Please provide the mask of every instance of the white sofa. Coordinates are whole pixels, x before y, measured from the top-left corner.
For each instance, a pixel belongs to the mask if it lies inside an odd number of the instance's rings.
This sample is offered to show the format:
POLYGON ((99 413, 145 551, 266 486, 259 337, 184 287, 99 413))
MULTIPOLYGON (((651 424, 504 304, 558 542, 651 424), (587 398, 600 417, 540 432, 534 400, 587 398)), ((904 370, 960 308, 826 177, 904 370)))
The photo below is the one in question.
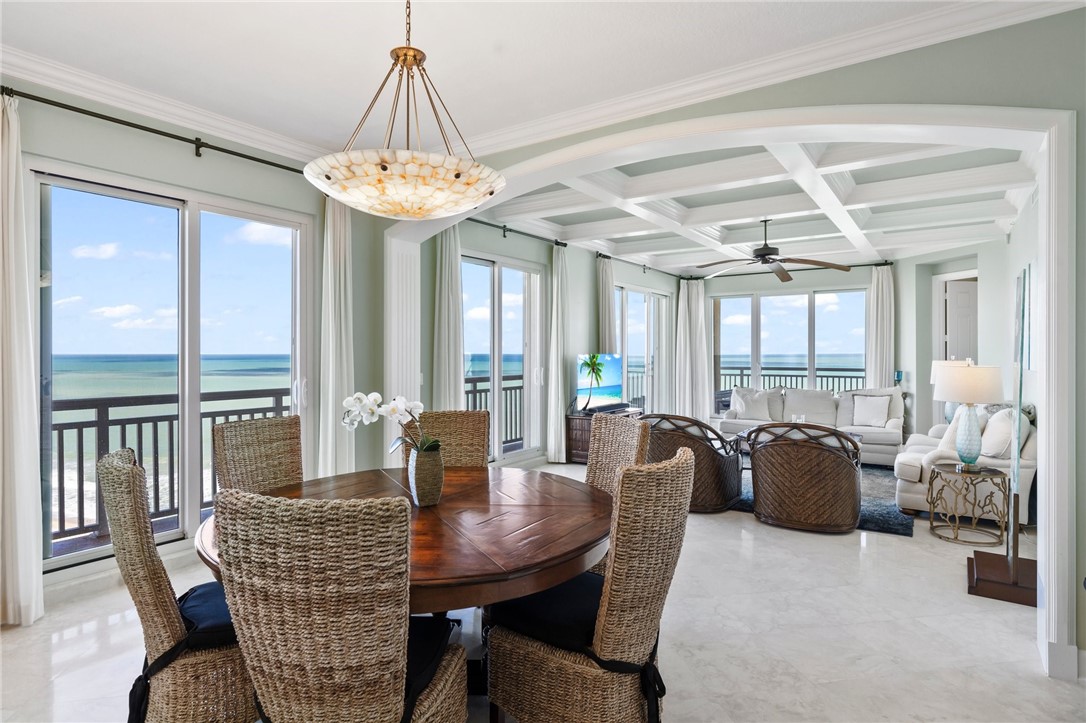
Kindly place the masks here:
MULTIPOLYGON (((958 420, 964 408, 959 408, 952 423, 936 425, 926 434, 912 434, 893 464, 897 479, 896 500, 899 509, 928 512, 928 482, 933 464, 942 463, 960 463, 955 444, 958 420)), ((1012 409, 1001 412, 1007 419, 1002 421, 1007 423, 997 432, 995 426, 989 431, 989 414, 983 410, 978 410, 982 431, 982 455, 977 461, 977 465, 999 469, 1009 475, 1012 462, 1012 449, 1004 443, 1013 415, 1012 409), (983 452, 998 452, 998 454, 987 454, 983 452)), ((1022 433, 1021 459, 1019 478, 1019 524, 1028 524, 1028 503, 1037 467, 1037 449, 1036 428, 1030 424, 1028 430, 1022 433)), ((978 492, 982 496, 987 494, 991 485, 986 482, 978 492)), ((956 511, 963 515, 967 512, 963 508, 956 511)), ((1023 430, 1029 421, 1022 421, 1023 430)), ((981 515, 988 519, 992 515, 981 515)))
MULTIPOLYGON (((730 409, 726 411, 718 426, 723 434, 730 436, 755 426, 773 421, 790 422, 794 414, 802 414, 806 422, 833 427, 842 431, 861 435, 861 463, 892 466, 901 447, 904 412, 904 403, 901 387, 894 387, 856 390, 835 395, 831 391, 776 388, 764 391, 737 387, 733 389, 730 409), (880 417, 857 420, 855 398, 860 397, 888 397, 884 422, 880 417)), ((865 409, 870 400, 866 400, 862 404, 865 409)))

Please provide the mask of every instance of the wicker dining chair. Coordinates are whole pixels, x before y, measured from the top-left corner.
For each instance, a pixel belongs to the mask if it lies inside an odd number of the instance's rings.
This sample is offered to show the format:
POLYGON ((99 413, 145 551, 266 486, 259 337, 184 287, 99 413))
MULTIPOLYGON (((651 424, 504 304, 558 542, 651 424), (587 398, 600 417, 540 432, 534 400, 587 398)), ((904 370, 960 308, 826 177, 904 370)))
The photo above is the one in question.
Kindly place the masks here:
MULTIPOLYGON (((419 420, 423 429, 429 437, 439 440, 442 462, 445 467, 484 467, 489 465, 489 451, 490 419, 488 410, 456 410, 452 411, 426 411, 421 413, 419 420)), ((415 445, 409 442, 403 445, 403 454, 404 466, 407 466, 411 451, 415 445)), ((410 421, 406 426, 414 434, 417 426, 410 421)))
POLYGON ((726 439, 718 430, 696 419, 677 415, 651 414, 641 416, 642 420, 649 423, 650 429, 647 462, 657 462, 672 458, 679 448, 685 447, 691 449, 695 458, 695 467, 693 489, 689 508, 690 512, 718 512, 729 509, 742 498, 742 459, 736 438, 726 439))
POLYGON ((861 502, 860 446, 853 437, 836 429, 820 425, 796 423, 773 423, 757 427, 747 435, 750 451, 754 514, 760 521, 769 524, 817 532, 848 532, 855 529, 859 521, 861 502))
MULTIPOLYGON (((592 416, 588 458, 585 482, 614 497, 618 476, 622 468, 645 463, 648 454, 649 434, 649 424, 632 417, 601 413, 592 416)), ((590 569, 598 574, 604 574, 607 562, 606 557, 590 569)))
POLYGON ((228 602, 265 722, 315 721, 463 723, 467 719, 466 655, 462 645, 447 645, 452 623, 433 617, 408 617, 411 504, 405 497, 343 500, 287 499, 226 489, 216 497, 215 510, 221 572, 228 602), (412 712, 406 691, 418 694, 412 712))
POLYGON ((217 489, 239 489, 252 492, 261 492, 291 483, 300 483, 303 477, 302 464, 300 418, 296 415, 260 418, 216 424, 212 429, 213 452, 217 489))
POLYGON ((622 721, 628 723, 658 720, 652 713, 662 691, 655 663, 660 623, 664 604, 682 546, 695 467, 694 455, 687 449, 680 449, 673 459, 659 463, 625 468, 619 481, 611 525, 607 571, 604 577, 588 572, 554 588, 522 598, 493 605, 487 612, 488 695, 492 706, 492 720, 500 720, 506 712, 522 723, 622 721))
MULTIPOLYGON (((155 661, 186 636, 186 629, 172 585, 155 546, 148 504, 145 471, 136 463, 134 450, 121 449, 103 456, 97 463, 97 476, 109 525, 115 558, 136 608, 142 627, 147 660, 155 661)), ((185 652, 151 678, 146 721, 157 722, 255 721, 257 715, 253 698, 253 689, 240 648, 235 645, 185 652)))

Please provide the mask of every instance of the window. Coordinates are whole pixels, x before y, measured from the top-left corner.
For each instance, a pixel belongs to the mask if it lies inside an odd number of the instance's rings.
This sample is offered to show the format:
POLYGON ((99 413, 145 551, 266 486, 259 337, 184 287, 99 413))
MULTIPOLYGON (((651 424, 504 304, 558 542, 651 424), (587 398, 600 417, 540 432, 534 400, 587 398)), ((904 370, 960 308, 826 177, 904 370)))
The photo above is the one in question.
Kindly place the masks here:
POLYGON ((809 388, 838 392, 861 388, 865 385, 866 291, 849 290, 713 298, 715 391, 714 410, 721 414, 730 404, 730 389, 735 386, 809 388))
POLYGON ((464 307, 464 353, 466 405, 468 409, 488 409, 491 415, 491 453, 496 460, 539 448, 541 444, 542 416, 541 320, 540 271, 498 259, 490 260, 464 257, 461 266, 464 307))
POLYGON ((624 367, 624 400, 632 406, 651 412, 666 407, 663 381, 667 374, 663 363, 667 356, 663 352, 670 331, 669 318, 669 296, 621 287, 616 287, 615 294, 617 337, 624 367))
POLYGON ((119 447, 131 447, 146 472, 152 525, 162 540, 193 533, 202 515, 208 514, 214 492, 210 432, 215 422, 291 413, 293 380, 299 377, 294 333, 298 311, 297 256, 303 229, 302 223, 205 205, 196 199, 178 199, 42 175, 38 177, 43 283, 41 294, 42 425, 41 472, 48 524, 43 526, 45 558, 62 558, 46 568, 103 556, 111 540, 95 478, 96 458, 119 447))

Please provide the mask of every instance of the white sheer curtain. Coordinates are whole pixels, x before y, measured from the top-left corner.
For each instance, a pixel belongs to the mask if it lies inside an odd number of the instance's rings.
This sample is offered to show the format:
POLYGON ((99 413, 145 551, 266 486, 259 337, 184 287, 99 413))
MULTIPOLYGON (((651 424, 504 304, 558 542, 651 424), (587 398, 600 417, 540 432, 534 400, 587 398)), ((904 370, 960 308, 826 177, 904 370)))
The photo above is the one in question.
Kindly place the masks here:
POLYGON ((432 408, 436 410, 455 410, 464 408, 463 301, 461 275, 461 248, 458 225, 440 232, 436 240, 436 273, 433 363, 432 408))
POLYGON ((708 354, 708 345, 705 315, 705 300, 704 281, 700 280, 681 280, 679 293, 676 338, 674 413, 707 422, 710 416, 712 394, 708 354))
POLYGON ((0 425, 0 620, 4 624, 29 625, 44 614, 42 568, 42 520, 39 445, 37 301, 39 290, 39 256, 37 248, 32 246, 26 231, 19 117, 16 98, 4 97, 0 125, 0 280, 0 425))
POLYGON ((340 423, 343 399, 357 391, 354 386, 353 284, 350 209, 329 197, 325 204, 324 250, 321 327, 319 430, 317 475, 325 476, 355 471, 355 438, 340 423))
POLYGON ((616 336, 616 319, 614 299, 614 279, 612 259, 597 255, 597 279, 599 324, 597 353, 606 354, 619 354, 619 345, 616 336))
POLYGON ((895 335, 894 280, 891 265, 872 267, 872 279, 867 299, 866 372, 868 387, 882 387, 894 385, 894 341, 895 335))
POLYGON ((547 437, 547 460, 553 463, 566 463, 566 413, 569 393, 567 377, 566 340, 568 332, 568 305, 567 301, 568 281, 567 261, 564 247, 555 245, 552 252, 551 296, 551 311, 548 356, 547 437))

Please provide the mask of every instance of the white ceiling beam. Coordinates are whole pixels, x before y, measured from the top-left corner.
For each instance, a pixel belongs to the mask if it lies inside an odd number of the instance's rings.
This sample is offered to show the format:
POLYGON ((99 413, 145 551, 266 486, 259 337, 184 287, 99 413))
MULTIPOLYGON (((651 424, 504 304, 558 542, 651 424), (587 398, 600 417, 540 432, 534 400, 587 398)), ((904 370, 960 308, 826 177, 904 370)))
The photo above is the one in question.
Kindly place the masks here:
POLYGON ((644 204, 633 203, 622 196, 621 190, 627 176, 614 169, 569 180, 565 183, 573 188, 656 226, 657 230, 682 236, 708 248, 713 248, 726 257, 737 258, 743 257, 742 251, 721 245, 721 233, 715 229, 685 228, 681 222, 681 217, 686 214, 686 209, 676 202, 668 200, 651 201, 644 204))
POLYGON ((879 249, 893 249, 944 243, 969 244, 1006 240, 1006 234, 996 222, 935 229, 926 229, 878 234, 872 234, 871 238, 879 249))
POLYGON ((695 228, 716 225, 725 225, 756 222, 768 217, 776 219, 807 216, 819 213, 820 209, 814 201, 804 193, 791 194, 726 203, 689 209, 683 220, 684 227, 695 228))
POLYGON ((948 197, 1008 191, 1012 189, 1032 187, 1036 182, 1033 171, 1019 161, 973 168, 860 184, 845 199, 844 206, 850 209, 928 200, 948 197))
POLYGON ((624 186, 623 194, 626 199, 636 203, 665 198, 673 198, 701 193, 726 190, 779 181, 788 180, 789 174, 770 153, 763 152, 745 156, 689 166, 682 168, 629 177, 624 186))
POLYGON ((699 244, 687 238, 674 236, 665 238, 612 242, 616 254, 657 254, 698 248, 702 248, 699 244))
POLYGON ((895 211, 874 212, 863 226, 865 232, 890 231, 929 227, 947 226, 960 224, 1011 220, 1017 217, 1018 211, 1010 201, 1002 199, 895 211))
POLYGON ((601 209, 607 207, 603 203, 572 189, 561 190, 516 198, 491 208, 491 215, 497 223, 509 223, 529 219, 534 219, 601 209))
MULTIPOLYGON (((810 220, 783 224, 771 223, 768 229, 768 241, 770 245, 813 239, 840 236, 841 232, 836 225, 827 220, 810 220)), ((724 244, 752 244, 761 245, 763 238, 763 229, 760 227, 730 230, 724 240, 724 244)))
POLYGON ((660 229, 655 225, 642 219, 634 217, 627 217, 618 219, 569 225, 561 228, 558 239, 572 243, 595 239, 618 239, 659 233, 660 229))
POLYGON ((857 223, 842 203, 842 198, 848 195, 849 187, 853 185, 851 177, 846 174, 820 175, 811 156, 800 144, 772 144, 766 149, 775 156, 782 165, 792 173, 793 179, 818 206, 824 215, 839 228, 841 232, 865 259, 871 261, 882 260, 880 256, 857 223))
POLYGON ((824 174, 846 172, 911 161, 927 159, 956 154, 977 149, 963 146, 923 144, 869 143, 846 143, 829 146, 822 154, 817 163, 818 172, 824 174))

